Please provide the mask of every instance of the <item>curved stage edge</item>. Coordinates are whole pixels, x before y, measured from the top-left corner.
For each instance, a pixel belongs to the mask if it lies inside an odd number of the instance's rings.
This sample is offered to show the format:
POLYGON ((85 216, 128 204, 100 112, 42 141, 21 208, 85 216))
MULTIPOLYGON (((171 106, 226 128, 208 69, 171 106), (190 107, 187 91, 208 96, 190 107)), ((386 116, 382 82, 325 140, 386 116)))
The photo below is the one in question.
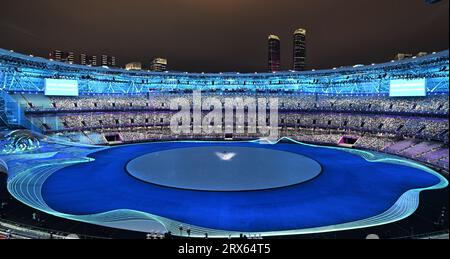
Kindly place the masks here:
MULTIPOLYGON (((109 227, 145 232, 157 231, 162 232, 170 231, 175 235, 180 235, 179 226, 191 229, 191 237, 204 237, 205 232, 210 237, 224 238, 229 237, 238 237, 241 233, 249 235, 274 236, 312 234, 357 229, 383 225, 399 221, 408 217, 416 211, 419 205, 419 196, 421 191, 440 189, 447 187, 448 183, 447 179, 435 171, 414 161, 407 160, 390 155, 366 151, 338 147, 322 146, 302 143, 289 138, 283 138, 274 142, 265 140, 243 141, 271 145, 284 141, 315 147, 337 149, 360 156, 369 162, 377 163, 378 162, 399 164, 419 169, 435 176, 440 180, 438 184, 425 188, 413 189, 403 193, 395 203, 387 211, 372 217, 352 222, 328 226, 280 231, 258 232, 239 232, 205 228, 198 226, 192 225, 140 211, 122 209, 87 215, 76 215, 61 213, 51 208, 43 199, 41 189, 47 178, 57 171, 67 166, 80 163, 84 163, 93 161, 88 155, 111 147, 80 146, 72 146, 67 143, 51 143, 48 152, 40 152, 28 154, 2 156, 1 158, 8 166, 8 177, 7 184, 8 190, 14 198, 31 207, 49 214, 59 217, 109 227)), ((184 141, 188 142, 211 143, 210 141, 184 141)))

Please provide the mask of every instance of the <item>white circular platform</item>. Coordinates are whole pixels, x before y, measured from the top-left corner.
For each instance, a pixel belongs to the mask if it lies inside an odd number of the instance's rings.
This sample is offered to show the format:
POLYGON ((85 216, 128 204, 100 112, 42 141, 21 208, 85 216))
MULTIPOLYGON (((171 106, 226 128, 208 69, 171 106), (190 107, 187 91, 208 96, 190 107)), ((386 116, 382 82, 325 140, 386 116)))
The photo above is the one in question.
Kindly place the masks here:
POLYGON ((294 153, 263 148, 236 147, 224 146, 210 146, 202 147, 182 148, 150 153, 139 157, 129 162, 126 167, 129 174, 142 181, 168 187, 193 190, 210 191, 245 191, 278 188, 302 183, 318 176, 321 172, 321 166, 313 159, 294 153))

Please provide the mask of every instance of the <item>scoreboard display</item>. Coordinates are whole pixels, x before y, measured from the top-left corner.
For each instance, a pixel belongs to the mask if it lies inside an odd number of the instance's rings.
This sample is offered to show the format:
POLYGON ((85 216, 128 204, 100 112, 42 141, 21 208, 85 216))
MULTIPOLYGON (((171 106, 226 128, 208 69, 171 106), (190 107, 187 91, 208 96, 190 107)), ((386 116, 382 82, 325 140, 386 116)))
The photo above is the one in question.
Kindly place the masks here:
POLYGON ((427 79, 424 78, 420 79, 408 80, 404 79, 396 80, 391 80, 390 85, 390 96, 393 97, 421 97, 426 96, 426 80, 427 79))
POLYGON ((78 81, 74 80, 51 79, 45 79, 45 95, 48 96, 78 96, 79 94, 78 81))

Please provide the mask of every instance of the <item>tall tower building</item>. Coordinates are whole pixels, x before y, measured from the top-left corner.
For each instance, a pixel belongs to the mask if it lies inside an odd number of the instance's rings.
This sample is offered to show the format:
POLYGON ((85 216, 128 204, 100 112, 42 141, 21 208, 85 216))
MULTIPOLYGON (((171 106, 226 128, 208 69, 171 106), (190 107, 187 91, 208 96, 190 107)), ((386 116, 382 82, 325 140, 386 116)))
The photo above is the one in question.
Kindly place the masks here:
POLYGON ((116 58, 114 56, 102 55, 101 58, 101 66, 115 67, 116 65, 116 58))
POLYGON ((274 35, 269 35, 268 40, 268 68, 269 72, 272 72, 279 71, 281 66, 281 44, 280 39, 278 36, 274 35))
POLYGON ((294 33, 294 40, 293 61, 293 70, 298 71, 302 71, 305 69, 306 59, 306 30, 301 28, 297 29, 294 33))
POLYGON ((163 72, 168 70, 168 63, 167 59, 161 58, 154 58, 151 64, 150 70, 152 71, 159 72, 163 72))
POLYGON ((80 64, 82 65, 97 66, 97 58, 94 54, 94 56, 85 54, 83 53, 84 54, 80 54, 80 64))
POLYGON ((54 50, 49 53, 49 58, 56 61, 68 63, 73 64, 74 62, 74 53, 72 52, 65 52, 58 50, 54 50))

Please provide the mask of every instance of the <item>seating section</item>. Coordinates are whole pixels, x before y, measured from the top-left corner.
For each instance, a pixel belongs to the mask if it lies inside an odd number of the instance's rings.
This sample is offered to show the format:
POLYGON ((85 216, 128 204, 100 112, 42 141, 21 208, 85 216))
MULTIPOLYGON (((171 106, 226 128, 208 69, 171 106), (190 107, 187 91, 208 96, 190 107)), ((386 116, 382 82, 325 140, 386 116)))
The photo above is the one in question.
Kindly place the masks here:
MULTIPOLYGON (((391 98, 383 96, 357 96, 353 97, 343 96, 337 97, 321 95, 285 94, 223 93, 219 95, 210 93, 203 93, 202 98, 214 97, 218 98, 223 103, 225 103, 225 99, 238 97, 243 98, 277 98, 279 103, 279 110, 301 110, 355 112, 387 113, 440 114, 445 115, 449 114, 449 109, 448 96, 444 95, 437 95, 430 98, 419 97, 409 98, 391 98)), ((12 95, 29 111, 66 111, 120 109, 169 109, 171 100, 178 98, 185 98, 192 103, 192 94, 173 93, 157 94, 153 93, 149 95, 104 95, 73 97, 46 97, 41 95, 25 94, 18 94, 12 95)))
MULTIPOLYGON (((350 134, 358 137, 354 147, 379 151, 406 157, 448 169, 448 134, 449 124, 447 117, 449 108, 447 95, 435 95, 426 97, 400 98, 392 98, 385 96, 336 96, 281 93, 224 92, 219 94, 210 92, 202 94, 202 98, 216 98, 223 104, 230 98, 263 98, 267 100, 278 98, 279 118, 278 122, 280 137, 286 136, 305 142, 337 145, 341 137, 350 134)), ((13 94, 14 98, 25 108, 27 118, 42 129, 44 133, 70 141, 89 144, 127 143, 151 140, 199 138, 206 139, 222 139, 226 137, 224 133, 198 134, 173 134, 169 126, 174 112, 170 110, 170 102, 177 98, 184 98, 192 104, 192 93, 162 92, 145 95, 106 95, 71 97, 47 97, 37 94, 13 94)), ((260 134, 244 132, 232 134, 234 139, 259 138, 260 134)), ((248 122, 247 112, 235 115, 235 120, 248 122)))
POLYGON ((414 139, 410 140, 406 140, 398 142, 386 148, 385 151, 392 153, 398 154, 411 147, 414 146, 419 143, 419 141, 414 139))

